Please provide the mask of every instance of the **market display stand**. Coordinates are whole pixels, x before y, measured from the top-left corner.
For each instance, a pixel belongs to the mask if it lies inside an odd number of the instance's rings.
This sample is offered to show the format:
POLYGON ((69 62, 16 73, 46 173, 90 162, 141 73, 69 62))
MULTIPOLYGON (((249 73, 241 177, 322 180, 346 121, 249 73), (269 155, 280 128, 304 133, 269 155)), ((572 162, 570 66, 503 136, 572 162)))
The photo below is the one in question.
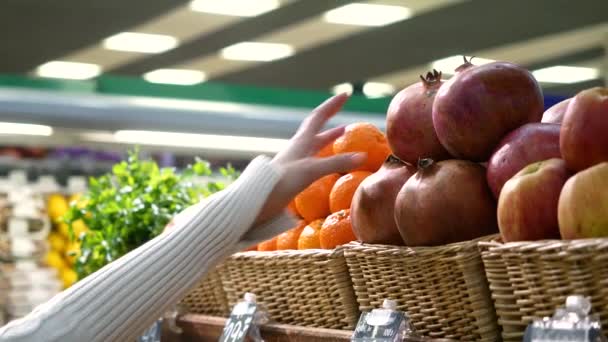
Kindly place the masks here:
MULTIPOLYGON (((217 317, 197 314, 186 314, 178 318, 176 323, 183 331, 179 334, 172 331, 166 321, 162 324, 162 342, 217 342, 222 332, 226 319, 221 317, 217 317)), ((353 331, 305 327, 282 324, 267 324, 261 327, 261 332, 265 342, 346 342, 350 341, 353 331)), ((454 341, 446 339, 425 339, 425 342, 454 342, 454 341)), ((413 340, 407 339, 403 342, 414 342, 413 340)))

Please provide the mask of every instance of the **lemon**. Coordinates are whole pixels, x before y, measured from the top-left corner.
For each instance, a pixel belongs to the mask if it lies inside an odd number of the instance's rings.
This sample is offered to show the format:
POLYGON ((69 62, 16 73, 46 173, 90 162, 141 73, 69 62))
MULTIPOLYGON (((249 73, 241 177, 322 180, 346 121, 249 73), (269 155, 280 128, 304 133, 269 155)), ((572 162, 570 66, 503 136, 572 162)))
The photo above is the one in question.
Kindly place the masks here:
POLYGON ((57 225, 57 229, 62 236, 66 239, 69 239, 69 225, 66 223, 62 222, 57 225))
POLYGON ((63 195, 59 194, 53 194, 48 197, 47 204, 47 209, 49 216, 54 223, 63 216, 67 212, 69 208, 68 203, 63 195))
POLYGON ((64 259, 60 253, 56 251, 52 250, 47 253, 45 257, 45 261, 47 265, 54 268, 58 270, 60 270, 66 267, 66 264, 64 259))
POLYGON ((72 265, 74 265, 76 261, 81 254, 80 245, 79 241, 75 241, 70 243, 66 249, 66 253, 65 253, 67 261, 72 265))
POLYGON ((72 223, 72 227, 74 231, 74 235, 76 239, 78 239, 82 233, 87 232, 88 230, 88 228, 85 223, 81 220, 78 220, 72 223))
POLYGON ((48 241, 50 246, 51 246, 51 249, 60 253, 63 253, 65 249, 67 242, 65 238, 60 234, 56 232, 51 232, 48 237, 48 241))
POLYGON ((87 202, 86 203, 86 199, 81 196, 83 195, 79 193, 75 193, 70 196, 68 200, 69 205, 72 205, 74 202, 78 208, 81 209, 85 207, 87 202))
POLYGON ((68 268, 63 268, 60 274, 60 277, 63 283, 64 288, 67 288, 74 284, 78 279, 77 273, 72 269, 68 268))

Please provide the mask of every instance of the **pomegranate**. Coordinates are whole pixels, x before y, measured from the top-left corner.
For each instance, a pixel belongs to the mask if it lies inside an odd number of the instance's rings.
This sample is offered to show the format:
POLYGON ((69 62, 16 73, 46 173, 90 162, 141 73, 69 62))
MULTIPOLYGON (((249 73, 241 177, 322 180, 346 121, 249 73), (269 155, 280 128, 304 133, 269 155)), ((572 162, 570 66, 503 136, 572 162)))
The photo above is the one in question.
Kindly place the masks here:
POLYGON ((427 73, 426 77, 420 76, 421 82, 413 84, 400 91, 392 100, 388 108, 386 124, 387 137, 392 151, 399 159, 415 164, 419 158, 431 158, 437 161, 449 158, 449 154, 441 144, 438 139, 433 126, 432 113, 433 102, 438 89, 443 83, 441 79, 441 72, 434 70, 427 73))
POLYGON ((496 62, 475 66, 465 59, 465 63, 459 68, 457 73, 438 90, 432 109, 433 122, 438 139, 451 155, 458 158, 481 162, 487 160, 502 138, 509 132, 526 123, 540 121, 543 110, 543 98, 540 86, 529 71, 517 65, 505 62, 496 62))
POLYGON ((541 122, 546 123, 550 123, 561 124, 565 113, 567 109, 571 99, 566 99, 552 106, 546 110, 543 114, 541 122))
POLYGON ((608 161, 608 88, 596 87, 579 92, 570 102, 563 119, 560 135, 560 146, 562 155, 569 169, 573 171, 580 171, 599 163, 608 161))
POLYGON ((404 185, 397 196, 395 206, 395 219, 401 235, 406 245, 411 246, 430 246, 450 243, 472 239, 497 232, 496 203, 486 182, 484 167, 477 163, 461 160, 446 160, 435 163, 430 159, 421 159, 418 165, 418 171, 404 185))
POLYGON ((351 219, 354 233, 359 241, 366 243, 398 245, 404 244, 394 219, 394 209, 395 199, 402 186, 416 171, 415 167, 402 161, 391 155, 377 172, 369 176, 360 184, 355 193, 351 206, 351 219))
POLYGON ((526 166, 534 162, 540 161, 552 158, 560 158, 561 155, 559 145, 560 125, 556 124, 540 123, 529 123, 518 128, 504 137, 489 160, 487 171, 487 181, 495 197, 498 198, 503 185, 514 175, 526 166))

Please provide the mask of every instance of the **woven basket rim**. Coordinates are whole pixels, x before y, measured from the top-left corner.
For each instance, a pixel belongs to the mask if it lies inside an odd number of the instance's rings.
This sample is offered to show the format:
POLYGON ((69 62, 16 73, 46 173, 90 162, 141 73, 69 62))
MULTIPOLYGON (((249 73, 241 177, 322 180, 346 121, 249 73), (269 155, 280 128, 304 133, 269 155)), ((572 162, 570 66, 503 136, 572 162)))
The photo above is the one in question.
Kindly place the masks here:
POLYGON ((379 244, 368 244, 357 241, 351 242, 343 246, 345 251, 366 249, 367 250, 383 251, 401 254, 424 254, 447 253, 451 253, 463 251, 467 251, 473 249, 477 249, 479 243, 484 242, 488 243, 495 240, 498 235, 493 233, 492 235, 484 236, 476 239, 463 241, 444 245, 434 246, 414 246, 416 247, 379 244))
POLYGON ((516 250, 518 251, 527 250, 547 251, 557 249, 569 249, 569 250, 585 248, 608 248, 608 238, 591 238, 570 240, 550 239, 531 241, 503 242, 499 237, 489 241, 479 241, 479 247, 494 251, 516 250))
POLYGON ((336 255, 340 255, 344 249, 342 245, 334 249, 317 249, 295 250, 286 250, 264 251, 249 251, 239 252, 234 254, 229 258, 266 258, 289 257, 315 257, 319 256, 324 257, 331 257, 336 255))

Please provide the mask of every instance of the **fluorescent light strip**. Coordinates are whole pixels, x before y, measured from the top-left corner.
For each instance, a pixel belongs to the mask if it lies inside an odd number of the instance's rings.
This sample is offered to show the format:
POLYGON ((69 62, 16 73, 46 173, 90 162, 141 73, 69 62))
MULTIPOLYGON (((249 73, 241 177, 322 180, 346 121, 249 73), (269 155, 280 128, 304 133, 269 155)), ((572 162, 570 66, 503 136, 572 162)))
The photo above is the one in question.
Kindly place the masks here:
POLYGON ((387 83, 373 82, 366 82, 363 86, 363 91, 364 95, 370 98, 375 98, 384 97, 392 95, 395 91, 395 87, 392 85, 387 83))
POLYGON ((565 66, 553 66, 551 67, 539 69, 532 72, 537 81, 544 83, 551 83, 568 84, 575 83, 597 79, 600 77, 600 71, 596 68, 565 66))
POLYGON ((279 0, 195 0, 190 3, 190 8, 194 11, 224 15, 246 17, 254 17, 273 10, 280 6, 279 0))
POLYGON ((220 54, 225 59, 232 60, 253 61, 268 62, 288 57, 294 54, 294 49, 290 45, 275 43, 249 42, 242 42, 227 47, 221 50, 220 54))
POLYGON ((221 135, 183 133, 149 131, 123 130, 114 133, 114 137, 115 141, 122 143, 163 146, 182 147, 247 152, 272 153, 276 153, 283 149, 287 144, 289 140, 283 139, 221 135))
POLYGON ((51 136, 53 132, 52 127, 43 125, 18 123, 0 122, 0 134, 13 135, 24 135, 47 136, 51 136))
POLYGON ((123 32, 107 38, 103 42, 103 47, 110 50, 146 53, 161 53, 177 47, 178 41, 175 37, 164 35, 130 32, 123 32))
POLYGON ((341 24, 363 26, 383 26, 407 19, 412 16, 412 11, 408 8, 400 6, 361 3, 360 3, 353 3, 328 11, 324 14, 323 19, 327 22, 337 24, 341 24))
POLYGON ((41 77, 71 79, 80 80, 84 80, 96 77, 101 73, 101 67, 95 64, 59 61, 50 61, 39 66, 36 71, 36 74, 41 77))
POLYGON ((200 83, 205 81, 206 77, 204 73, 200 71, 196 70, 178 69, 158 69, 144 74, 143 77, 146 81, 153 83, 169 84, 180 85, 192 85, 200 83))
POLYGON ((353 90, 353 85, 350 83, 343 83, 335 85, 331 88, 331 92, 334 94, 338 94, 345 93, 352 94, 353 90))

